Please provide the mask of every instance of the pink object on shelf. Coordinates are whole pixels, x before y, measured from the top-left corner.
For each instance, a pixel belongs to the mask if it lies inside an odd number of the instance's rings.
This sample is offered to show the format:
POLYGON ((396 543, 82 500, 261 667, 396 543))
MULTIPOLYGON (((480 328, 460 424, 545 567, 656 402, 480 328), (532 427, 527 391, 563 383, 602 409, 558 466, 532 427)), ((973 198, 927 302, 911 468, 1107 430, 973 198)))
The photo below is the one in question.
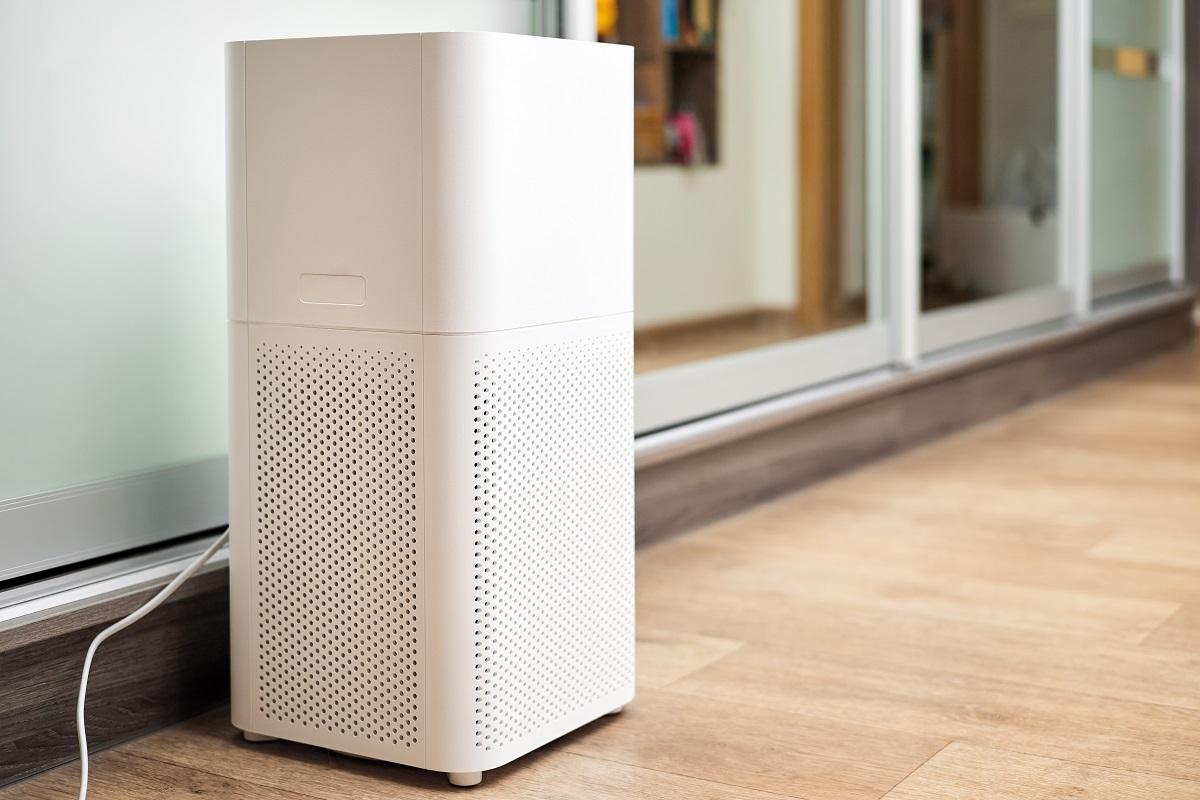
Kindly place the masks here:
POLYGON ((683 163, 692 163, 697 160, 698 150, 699 127, 698 122, 694 114, 688 111, 679 111, 670 115, 668 122, 668 146, 674 160, 683 163))

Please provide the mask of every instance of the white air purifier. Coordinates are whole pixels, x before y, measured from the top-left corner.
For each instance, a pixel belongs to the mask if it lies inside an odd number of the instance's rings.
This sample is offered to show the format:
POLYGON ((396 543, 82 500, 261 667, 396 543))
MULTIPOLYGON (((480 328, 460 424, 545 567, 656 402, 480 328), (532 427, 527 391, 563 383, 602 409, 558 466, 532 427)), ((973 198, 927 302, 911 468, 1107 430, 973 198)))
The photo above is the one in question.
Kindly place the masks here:
POLYGON ((482 774, 626 704, 634 693, 632 325, 632 51, 625 47, 503 34, 441 33, 243 42, 228 44, 232 720, 252 740, 279 738, 448 773, 455 784, 477 783, 482 774))

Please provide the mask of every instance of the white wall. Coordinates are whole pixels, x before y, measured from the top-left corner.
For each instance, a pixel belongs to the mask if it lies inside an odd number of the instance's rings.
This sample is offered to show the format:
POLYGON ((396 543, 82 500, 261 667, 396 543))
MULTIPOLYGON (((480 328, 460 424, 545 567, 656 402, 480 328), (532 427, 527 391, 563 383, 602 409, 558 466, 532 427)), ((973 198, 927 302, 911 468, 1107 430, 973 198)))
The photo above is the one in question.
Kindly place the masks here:
POLYGON ((799 165, 796 152, 798 139, 797 124, 797 3, 784 0, 734 0, 730 5, 753 5, 753 13, 749 16, 750 60, 750 149, 748 159, 752 165, 749 191, 753 212, 750 244, 754 277, 753 297, 756 305, 768 307, 791 307, 797 300, 796 231, 799 215, 796 193, 799 165))
POLYGON ((0 500, 175 463, 222 455, 226 446, 226 404, 223 42, 235 39, 396 32, 436 29, 485 29, 528 32, 531 0, 360 0, 336 3, 313 0, 40 0, 0 3, 0 296, 6 300, 0 323, 0 500))
POLYGON ((640 167, 635 177, 635 305, 638 324, 645 326, 764 306, 791 306, 795 301, 794 245, 796 160, 795 156, 796 4, 790 0, 727 0, 720 4, 720 162, 713 167, 640 167))

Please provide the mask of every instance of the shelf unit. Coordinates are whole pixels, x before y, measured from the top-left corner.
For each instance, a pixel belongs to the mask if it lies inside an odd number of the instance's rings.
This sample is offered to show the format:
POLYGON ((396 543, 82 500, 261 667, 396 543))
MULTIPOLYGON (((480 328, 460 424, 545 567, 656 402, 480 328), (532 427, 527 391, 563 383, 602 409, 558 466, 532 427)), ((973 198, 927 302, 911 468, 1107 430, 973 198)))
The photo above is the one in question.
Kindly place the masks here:
POLYGON ((665 0, 667 6, 683 9, 685 15, 699 2, 707 3, 712 24, 711 34, 701 37, 681 23, 678 39, 663 38, 664 0, 618 0, 618 15, 615 30, 601 36, 602 40, 631 45, 635 48, 635 160, 638 165, 684 164, 677 153, 672 151, 668 135, 672 114, 689 111, 694 117, 700 132, 701 143, 692 164, 711 164, 717 162, 720 150, 718 99, 718 0, 665 0))

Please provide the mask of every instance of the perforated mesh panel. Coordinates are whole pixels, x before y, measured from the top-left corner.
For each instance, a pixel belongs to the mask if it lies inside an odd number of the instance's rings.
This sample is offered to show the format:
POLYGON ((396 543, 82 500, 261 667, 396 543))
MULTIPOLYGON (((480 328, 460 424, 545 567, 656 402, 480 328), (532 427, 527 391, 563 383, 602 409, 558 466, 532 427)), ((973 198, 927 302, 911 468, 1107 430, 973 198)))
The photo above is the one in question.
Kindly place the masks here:
POLYGON ((473 426, 475 449, 475 668, 476 746, 486 750, 498 749, 628 685, 633 635, 632 546, 633 504, 632 441, 632 368, 630 336, 620 335, 493 353, 476 361, 473 426))
POLYGON ((267 718, 321 731, 402 746, 416 744, 418 726, 417 595, 417 376, 414 358, 398 351, 264 342, 255 346, 254 359, 253 494, 257 605, 259 711, 267 718))

